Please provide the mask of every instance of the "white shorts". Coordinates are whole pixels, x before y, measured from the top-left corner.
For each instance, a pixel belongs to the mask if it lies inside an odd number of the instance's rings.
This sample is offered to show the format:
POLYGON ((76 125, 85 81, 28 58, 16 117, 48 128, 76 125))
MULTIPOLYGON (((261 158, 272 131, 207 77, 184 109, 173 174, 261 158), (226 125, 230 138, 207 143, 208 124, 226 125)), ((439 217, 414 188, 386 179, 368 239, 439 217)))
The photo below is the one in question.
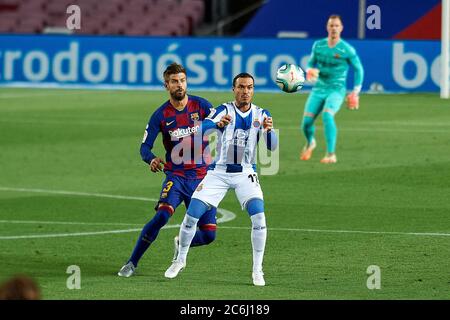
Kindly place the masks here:
POLYGON ((260 186, 258 177, 256 173, 234 173, 218 172, 210 169, 207 174, 198 186, 192 196, 192 197, 197 199, 212 206, 217 207, 224 197, 229 189, 231 188, 235 190, 236 196, 241 205, 243 211, 244 210, 248 201, 254 198, 263 200, 263 194, 260 186))

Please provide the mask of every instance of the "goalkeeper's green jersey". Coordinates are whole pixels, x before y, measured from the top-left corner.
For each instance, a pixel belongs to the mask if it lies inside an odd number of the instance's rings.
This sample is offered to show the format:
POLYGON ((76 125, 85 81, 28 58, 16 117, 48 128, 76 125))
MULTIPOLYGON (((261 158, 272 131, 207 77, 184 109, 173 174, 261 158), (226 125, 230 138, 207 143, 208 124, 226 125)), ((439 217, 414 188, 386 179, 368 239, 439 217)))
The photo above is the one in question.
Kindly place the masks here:
POLYGON ((357 87, 362 85, 364 73, 362 65, 355 49, 348 43, 342 39, 331 49, 328 45, 328 39, 326 38, 315 41, 312 48, 312 53, 309 61, 308 62, 308 68, 317 68, 320 70, 318 80, 314 88, 318 88, 341 89, 346 88, 346 79, 349 67, 349 64, 353 66, 355 70, 354 86, 357 87))

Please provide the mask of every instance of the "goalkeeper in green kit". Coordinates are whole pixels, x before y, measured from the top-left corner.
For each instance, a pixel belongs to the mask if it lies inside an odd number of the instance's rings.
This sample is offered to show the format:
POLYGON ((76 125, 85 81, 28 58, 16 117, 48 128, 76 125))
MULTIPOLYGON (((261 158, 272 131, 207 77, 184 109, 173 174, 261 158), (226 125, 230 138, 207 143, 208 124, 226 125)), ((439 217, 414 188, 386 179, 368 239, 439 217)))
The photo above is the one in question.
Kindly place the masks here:
POLYGON ((360 60, 354 48, 340 37, 343 28, 343 24, 339 15, 331 15, 328 20, 327 25, 328 37, 314 42, 310 59, 308 63, 307 75, 306 77, 308 81, 315 83, 311 93, 308 98, 305 107, 302 124, 302 130, 306 137, 307 142, 300 155, 300 160, 309 160, 311 157, 316 144, 314 136, 315 131, 314 122, 317 116, 322 113, 327 149, 327 153, 320 163, 337 163, 336 151, 337 129, 334 117, 339 110, 345 98, 346 92, 346 78, 350 64, 355 69, 354 86, 353 91, 347 95, 347 100, 348 108, 352 110, 357 110, 359 106, 359 93, 361 89, 364 73, 360 60))

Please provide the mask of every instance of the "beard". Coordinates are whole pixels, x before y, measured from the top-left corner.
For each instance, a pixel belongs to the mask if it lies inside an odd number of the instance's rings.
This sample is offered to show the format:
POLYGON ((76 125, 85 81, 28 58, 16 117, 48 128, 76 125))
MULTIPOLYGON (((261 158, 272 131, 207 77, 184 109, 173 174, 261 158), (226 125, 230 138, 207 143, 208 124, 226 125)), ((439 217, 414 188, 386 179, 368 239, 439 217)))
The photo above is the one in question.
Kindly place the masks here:
POLYGON ((246 105, 250 105, 252 101, 251 100, 250 98, 247 98, 246 101, 243 99, 238 102, 237 103, 238 107, 244 107, 246 105))
POLYGON ((175 100, 180 101, 184 99, 186 95, 186 91, 181 89, 182 90, 178 90, 177 88, 177 90, 170 92, 171 97, 175 100))

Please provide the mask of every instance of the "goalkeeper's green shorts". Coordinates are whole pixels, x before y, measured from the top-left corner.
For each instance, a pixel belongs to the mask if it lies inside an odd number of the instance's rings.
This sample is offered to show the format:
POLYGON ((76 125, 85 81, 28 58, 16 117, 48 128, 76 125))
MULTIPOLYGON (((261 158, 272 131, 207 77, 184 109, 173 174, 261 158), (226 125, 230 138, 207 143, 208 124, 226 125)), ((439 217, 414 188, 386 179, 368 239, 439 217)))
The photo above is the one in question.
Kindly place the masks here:
POLYGON ((346 91, 345 88, 338 89, 313 88, 307 100, 305 107, 305 114, 312 114, 316 116, 324 110, 331 111, 334 115, 338 112, 345 98, 346 91))

